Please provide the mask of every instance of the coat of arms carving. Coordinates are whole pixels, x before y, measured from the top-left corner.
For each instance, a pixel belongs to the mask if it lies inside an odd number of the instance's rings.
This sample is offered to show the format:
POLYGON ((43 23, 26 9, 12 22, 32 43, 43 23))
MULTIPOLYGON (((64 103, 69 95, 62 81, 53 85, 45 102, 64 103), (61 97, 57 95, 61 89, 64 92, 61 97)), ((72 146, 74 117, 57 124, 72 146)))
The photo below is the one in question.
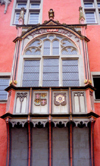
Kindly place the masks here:
POLYGON ((66 93, 54 93, 54 104, 57 106, 61 105, 64 106, 67 104, 66 101, 66 93))
POLYGON ((35 93, 35 97, 34 104, 37 106, 41 106, 39 105, 44 106, 47 104, 47 97, 46 99, 47 93, 35 93))

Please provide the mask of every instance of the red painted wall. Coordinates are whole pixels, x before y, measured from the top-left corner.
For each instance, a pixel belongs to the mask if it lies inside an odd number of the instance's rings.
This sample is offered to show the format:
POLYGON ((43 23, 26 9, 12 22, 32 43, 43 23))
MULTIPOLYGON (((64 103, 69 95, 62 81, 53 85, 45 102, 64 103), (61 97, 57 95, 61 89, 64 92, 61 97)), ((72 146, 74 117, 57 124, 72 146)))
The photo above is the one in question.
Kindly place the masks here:
MULTIPOLYGON (((15 26, 10 26, 11 17, 12 13, 13 4, 13 0, 12 1, 8 7, 7 13, 5 15, 4 12, 4 5, 0 6, 0 72, 11 72, 15 44, 11 41, 16 37, 17 32, 15 26)), ((54 10, 55 14, 54 20, 57 20, 61 23, 72 24, 78 24, 79 22, 79 8, 81 5, 81 0, 43 0, 43 8, 42 15, 43 13, 42 22, 46 21, 44 20, 49 20, 48 16, 48 12, 51 7, 54 10)), ((89 54, 90 68, 91 72, 100 72, 100 26, 96 25, 88 25, 86 30, 87 36, 90 40, 90 42, 88 42, 88 50, 89 54)), ((1 166, 5 166, 6 164, 6 149, 7 145, 6 132, 6 125, 4 121, 5 120, 0 119, 0 164, 1 166)), ((94 144, 95 152, 94 150, 95 158, 95 166, 99 166, 100 160, 100 117, 96 122, 94 128, 94 144)), ((6 104, 0 104, 0 116, 5 113, 6 108, 6 104)), ((95 103, 95 109, 96 113, 100 114, 100 103, 95 103)))
POLYGON ((60 23, 73 24, 78 24, 79 22, 79 8, 81 5, 81 0, 43 0, 43 23, 45 20, 49 20, 48 16, 48 12, 50 9, 51 7, 54 10, 55 14, 54 20, 58 20, 60 23))
MULTIPOLYGON (((87 36, 90 40, 90 42, 88 42, 88 52, 89 56, 90 68, 91 72, 100 72, 100 25, 88 25, 86 30, 87 36)), ((95 162, 95 166, 99 166, 100 160, 100 156, 99 158, 100 154, 100 118, 98 119, 97 119, 95 124, 94 127, 94 150, 95 162)), ((95 112, 100 115, 100 103, 95 103, 95 112)))
MULTIPOLYGON (((13 0, 12 1, 8 7, 7 12, 8 13, 4 14, 4 7, 6 6, 2 5, 2 7, 0 4, 0 73, 3 72, 11 72, 13 58, 15 45, 12 41, 16 36, 17 32, 15 26, 10 26, 11 17, 13 4, 13 0)), ((0 118, 0 166, 5 166, 6 164, 6 160, 7 144, 7 136, 6 125, 5 121, 0 118)), ((5 103, 3 104, 0 103, 0 116, 4 114, 6 109, 6 105, 5 103)))
POLYGON ((12 64, 13 59, 14 51, 15 44, 12 42, 14 38, 15 38, 17 33, 16 30, 15 26, 10 26, 11 17, 13 4, 13 0, 12 0, 9 6, 8 7, 7 13, 5 15, 4 12, 4 5, 1 6, 0 4, 0 72, 11 72, 12 64))

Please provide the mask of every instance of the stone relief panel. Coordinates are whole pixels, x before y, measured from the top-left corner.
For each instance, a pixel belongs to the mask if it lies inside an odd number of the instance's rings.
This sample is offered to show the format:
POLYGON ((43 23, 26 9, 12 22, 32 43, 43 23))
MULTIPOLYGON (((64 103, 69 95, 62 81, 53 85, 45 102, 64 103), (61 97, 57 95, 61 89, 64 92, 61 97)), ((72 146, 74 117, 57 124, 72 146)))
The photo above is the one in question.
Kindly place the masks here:
POLYGON ((15 104, 14 113, 18 114, 22 113, 20 114, 28 113, 28 92, 18 92, 16 93, 15 104))
POLYGON ((67 92, 62 92, 54 91, 53 94, 53 99, 52 104, 53 102, 52 107, 52 113, 57 114, 62 113, 60 114, 64 113, 68 113, 68 103, 67 99, 68 101, 68 96, 67 92))
POLYGON ((39 113, 42 114, 40 113, 46 114, 44 113, 48 113, 48 93, 45 91, 34 91, 33 96, 33 102, 32 113, 37 113, 35 114, 39 113))
POLYGON ((72 99, 73 103, 73 113, 86 113, 86 107, 85 96, 85 92, 81 91, 75 91, 77 92, 73 92, 73 101, 72 99))

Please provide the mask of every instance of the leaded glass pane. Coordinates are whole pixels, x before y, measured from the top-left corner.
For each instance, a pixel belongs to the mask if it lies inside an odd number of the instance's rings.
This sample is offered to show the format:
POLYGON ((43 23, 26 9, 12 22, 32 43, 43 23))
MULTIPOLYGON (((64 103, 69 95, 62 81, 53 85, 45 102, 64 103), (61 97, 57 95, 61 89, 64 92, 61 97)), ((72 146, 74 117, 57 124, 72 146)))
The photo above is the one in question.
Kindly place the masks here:
POLYGON ((38 3, 31 3, 31 9, 39 9, 40 8, 40 4, 38 3))
POLYGON ((92 12, 85 12, 86 20, 87 23, 95 23, 96 22, 95 17, 95 13, 91 11, 92 12))
POLYGON ((63 86, 79 86, 79 81, 78 66, 78 60, 63 60, 62 62, 63 76, 63 86))
POLYGON ((9 78, 0 78, 0 100, 7 100, 7 92, 3 89, 7 88, 7 87, 9 83, 9 78))
POLYGON ((29 24, 37 24, 39 21, 39 13, 30 13, 29 18, 29 24))
POLYGON ((44 59, 43 68, 43 86, 59 86, 59 60, 57 59, 44 59))
POLYGON ((50 41, 49 40, 45 40, 44 43, 44 47, 43 54, 46 55, 50 55, 50 41))
POLYGON ((25 60, 24 65, 23 80, 22 86, 27 86, 25 87, 34 86, 39 86, 39 69, 40 61, 38 60, 25 60))
POLYGON ((58 40, 54 40, 52 44, 53 48, 53 55, 59 55, 59 41, 58 40))

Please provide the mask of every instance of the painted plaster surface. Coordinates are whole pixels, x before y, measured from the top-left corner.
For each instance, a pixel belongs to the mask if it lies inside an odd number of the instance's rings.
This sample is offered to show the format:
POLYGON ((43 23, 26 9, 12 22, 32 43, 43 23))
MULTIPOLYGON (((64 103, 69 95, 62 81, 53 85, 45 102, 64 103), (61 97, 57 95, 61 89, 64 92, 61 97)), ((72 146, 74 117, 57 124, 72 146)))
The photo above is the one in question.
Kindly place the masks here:
POLYGON ((12 64, 13 59, 14 51, 15 44, 12 42, 13 40, 16 36, 17 32, 15 26, 10 26, 11 17, 13 4, 13 0, 12 1, 8 7, 7 13, 5 15, 4 12, 4 5, 1 6, 0 4, 0 72, 11 72, 12 64))
POLYGON ((73 130, 73 150, 74 162, 74 166, 80 165, 78 166, 84 166, 84 165, 88 166, 90 165, 89 160, 89 128, 78 128, 74 127, 73 130))
POLYGON ((17 165, 22 166, 27 166, 27 147, 28 149, 27 140, 27 129, 25 128, 12 128, 11 131, 11 166, 19 166, 17 165))
POLYGON ((53 128, 53 166, 62 166, 60 165, 67 166, 65 165, 69 166, 69 159, 68 148, 69 150, 68 143, 68 128, 59 128, 55 127, 57 128, 53 128))
POLYGON ((54 10, 55 14, 55 15, 54 19, 57 20, 61 23, 72 24, 78 24, 79 22, 79 6, 81 6, 81 0, 62 0, 64 1, 60 0, 43 0, 43 19, 42 17, 43 22, 46 20, 48 20, 48 12, 51 7, 54 10))

